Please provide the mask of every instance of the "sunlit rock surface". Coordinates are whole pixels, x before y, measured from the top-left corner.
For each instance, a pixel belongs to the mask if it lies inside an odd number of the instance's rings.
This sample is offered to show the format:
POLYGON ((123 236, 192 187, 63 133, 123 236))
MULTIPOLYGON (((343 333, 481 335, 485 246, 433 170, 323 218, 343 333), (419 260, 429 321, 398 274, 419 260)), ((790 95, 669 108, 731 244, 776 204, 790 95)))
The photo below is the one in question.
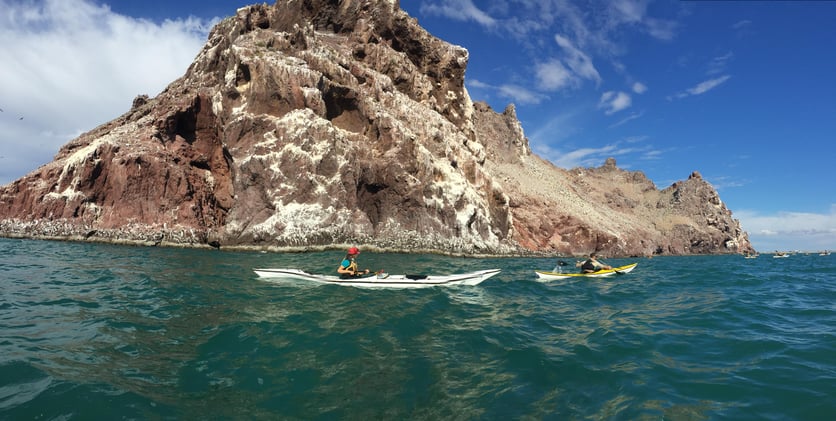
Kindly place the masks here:
POLYGON ((425 250, 456 254, 578 254, 596 251, 609 256, 740 252, 752 249, 747 237, 715 191, 698 173, 661 191, 641 173, 618 169, 614 160, 594 169, 560 169, 532 154, 512 105, 500 113, 470 99, 463 83, 469 52, 431 36, 393 0, 295 1, 245 7, 216 26, 187 72, 156 97, 138 96, 127 113, 67 143, 49 164, 0 189, 0 235, 165 245, 299 249, 338 247, 349 244, 389 250, 425 250))

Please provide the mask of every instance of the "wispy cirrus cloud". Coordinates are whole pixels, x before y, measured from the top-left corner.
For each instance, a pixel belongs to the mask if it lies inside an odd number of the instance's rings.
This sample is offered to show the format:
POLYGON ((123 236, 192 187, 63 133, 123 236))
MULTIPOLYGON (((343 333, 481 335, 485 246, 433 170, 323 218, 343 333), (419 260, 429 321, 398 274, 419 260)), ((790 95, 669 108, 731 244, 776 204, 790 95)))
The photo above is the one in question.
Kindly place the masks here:
POLYGON ((523 0, 512 0, 488 3, 479 7, 475 5, 473 0, 425 0, 419 9, 422 14, 450 19, 462 22, 474 22, 496 34, 505 34, 520 44, 521 50, 530 52, 534 86, 530 87, 551 92, 577 89, 585 82, 591 81, 597 86, 602 83, 602 77, 595 63, 596 60, 615 61, 615 57, 624 52, 621 39, 624 31, 640 31, 656 39, 669 40, 674 38, 678 29, 678 23, 670 20, 655 18, 649 15, 647 1, 622 0, 592 3, 584 6, 571 2, 556 0, 537 1, 523 0), (542 42, 546 35, 551 36, 555 42, 551 47, 542 42), (590 14, 590 8, 596 12, 590 14))
POLYGON ((654 149, 655 150, 650 150, 646 151, 641 155, 641 159, 646 160, 656 160, 661 159, 664 152, 663 151, 654 149))
POLYGON ((705 81, 699 84, 694 87, 687 90, 686 92, 691 95, 699 95, 709 91, 715 88, 728 80, 732 76, 726 75, 717 78, 705 81))
POLYGON ((610 144, 594 148, 582 148, 570 150, 563 150, 551 146, 538 143, 535 148, 535 152, 549 160, 556 165, 563 168, 590 167, 600 166, 607 157, 617 155, 618 148, 615 144, 610 144))
POLYGON ((494 27, 498 21, 474 5, 471 0, 457 0, 453 1, 427 2, 422 4, 420 9, 421 13, 432 15, 444 16, 444 17, 459 21, 473 21, 488 27, 494 27))
POLYGON ((748 28, 752 25, 752 21, 747 19, 736 22, 732 25, 732 29, 739 30, 748 28))
POLYGON ((728 75, 724 75, 720 77, 707 80, 700 83, 691 88, 685 90, 674 94, 668 97, 668 100, 684 98, 690 96, 700 95, 714 89, 727 81, 732 76, 728 75))
POLYGON ((466 81, 467 86, 471 88, 484 90, 491 95, 496 95, 500 97, 508 99, 517 104, 537 104, 547 99, 548 97, 531 90, 525 87, 515 84, 509 84, 494 85, 486 83, 476 79, 470 79, 466 81))
POLYGON ((705 178, 719 191, 731 188, 744 187, 749 181, 735 177, 725 176, 713 176, 705 178))
POLYGON ((740 38, 746 37, 753 33, 753 21, 746 19, 734 23, 731 27, 736 33, 736 35, 740 38))
MULTIPOLYGON (((600 166, 609 157, 627 157, 633 159, 651 159, 659 156, 664 152, 656 150, 651 144, 646 142, 647 136, 634 136, 608 143, 598 147, 587 147, 575 148, 554 146, 557 142, 542 141, 544 133, 537 132, 532 138, 531 146, 534 152, 562 168, 593 167, 600 166)), ((621 163, 619 167, 626 168, 630 165, 621 163)))
POLYGON ((733 52, 729 52, 723 55, 714 57, 709 61, 707 71, 707 75, 713 75, 723 73, 725 72, 729 62, 733 59, 734 55, 733 52))
POLYGON ((634 112, 623 118, 617 122, 608 127, 612 128, 618 127, 630 121, 635 120, 642 117, 644 114, 644 112, 634 112))
POLYGON ((650 2, 646 1, 624 0, 615 0, 604 3, 607 7, 605 12, 608 17, 605 28, 614 32, 624 26, 634 26, 656 39, 668 41, 674 38, 679 27, 678 23, 672 20, 655 18, 648 15, 647 8, 650 2))
POLYGON ((578 135, 582 130, 583 123, 581 121, 585 112, 579 108, 568 108, 568 109, 553 113, 550 113, 548 119, 543 122, 539 125, 526 129, 532 146, 539 144, 554 144, 561 143, 578 135))
POLYGON ((500 96, 510 99, 519 104, 537 104, 544 100, 546 97, 530 90, 522 86, 511 84, 504 84, 499 86, 497 90, 500 96))
POLYGON ((557 55, 544 62, 535 65, 535 73, 540 88, 549 91, 556 91, 568 88, 577 88, 586 80, 593 81, 597 84, 601 82, 601 77, 589 56, 579 49, 567 38, 556 34, 554 38, 560 49, 557 55))
POLYGON ((590 56, 579 49, 567 38, 560 35, 555 35, 555 42, 561 47, 563 54, 563 59, 574 74, 580 78, 594 81, 598 84, 602 81, 599 73, 593 64, 590 56))

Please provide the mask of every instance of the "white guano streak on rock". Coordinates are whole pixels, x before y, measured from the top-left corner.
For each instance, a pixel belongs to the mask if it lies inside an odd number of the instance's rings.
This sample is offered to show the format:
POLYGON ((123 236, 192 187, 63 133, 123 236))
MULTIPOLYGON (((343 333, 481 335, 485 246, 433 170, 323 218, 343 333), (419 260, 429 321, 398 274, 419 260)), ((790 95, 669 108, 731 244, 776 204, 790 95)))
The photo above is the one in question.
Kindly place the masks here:
MULTIPOLYGON (((274 121, 276 130, 264 133, 262 141, 254 145, 253 151, 267 151, 263 153, 255 152, 242 161, 242 165, 246 165, 250 160, 255 159, 268 163, 275 180, 294 179, 295 175, 291 176, 283 173, 281 166, 282 158, 288 157, 295 162, 305 161, 309 164, 300 167, 309 167, 322 160, 329 151, 329 142, 317 142, 308 135, 312 130, 318 133, 325 133, 334 138, 343 139, 347 132, 333 126, 328 121, 317 116, 310 109, 299 109, 290 112, 281 117, 271 117, 274 121), (309 150, 302 149, 302 145, 309 145, 309 150), (278 130, 282 130, 278 135, 278 130)), ((340 179, 338 173, 329 180, 314 174, 308 174, 314 177, 317 192, 324 194, 326 190, 324 185, 338 183, 340 179)), ((280 182, 266 192, 272 197, 281 197, 286 192, 295 188, 292 184, 280 182)), ((339 158, 341 166, 346 163, 345 159, 339 158)), ((276 201, 273 205, 281 207, 281 201, 276 201)))
POLYGON ((223 111, 223 95, 220 91, 216 91, 212 98, 212 112, 217 116, 221 115, 223 111))
MULTIPOLYGON (((441 179, 434 182, 435 191, 440 191, 444 193, 440 196, 430 197, 425 198, 425 203, 428 207, 440 210, 447 206, 451 206, 460 201, 461 198, 465 198, 466 207, 456 211, 456 216, 457 228, 461 229, 463 233, 466 232, 467 224, 471 216, 479 209, 473 204, 481 202, 481 198, 474 194, 473 190, 469 188, 466 180, 445 161, 430 160, 429 163, 435 171, 442 175, 441 179)), ((430 152, 421 145, 417 148, 424 156, 431 157, 430 152)))
MULTIPOLYGON (((463 137, 451 122, 439 118, 436 112, 426 105, 409 101, 408 97, 397 91, 391 93, 391 108, 379 110, 381 116, 387 116, 393 129, 405 136, 418 137, 404 122, 409 121, 419 126, 423 133, 434 133, 444 140, 447 157, 442 158, 469 156, 468 160, 485 153, 481 144, 468 145, 467 152, 461 147, 464 143, 463 137), (448 139, 445 134, 453 137, 448 139)), ((429 208, 439 210, 457 203, 463 198, 467 205, 456 212, 456 223, 463 234, 469 233, 467 225, 472 215, 479 212, 478 203, 483 203, 484 198, 480 196, 478 191, 471 187, 463 175, 449 164, 448 159, 439 159, 421 143, 415 149, 422 166, 441 175, 440 179, 433 182, 436 191, 443 191, 443 196, 425 197, 425 205, 429 208)), ((487 215, 481 215, 488 221, 487 215)))
POLYGON ((323 208, 320 204, 306 204, 294 203, 284 204, 279 202, 275 213, 263 222, 253 226, 251 231, 259 233, 281 233, 280 237, 290 238, 295 237, 304 237, 309 234, 320 230, 325 219, 333 216, 337 211, 332 207, 323 208), (275 228, 282 226, 281 231, 275 228))
POLYGON ((117 144, 121 136, 138 131, 138 123, 131 123, 120 127, 92 141, 86 146, 78 150, 71 155, 65 158, 61 173, 57 181, 56 186, 63 185, 66 177, 70 174, 74 174, 74 179, 67 183, 67 188, 60 192, 50 192, 44 196, 44 200, 73 199, 87 196, 83 193, 74 189, 80 184, 80 175, 81 171, 72 171, 90 160, 90 159, 101 146, 107 144, 117 144))

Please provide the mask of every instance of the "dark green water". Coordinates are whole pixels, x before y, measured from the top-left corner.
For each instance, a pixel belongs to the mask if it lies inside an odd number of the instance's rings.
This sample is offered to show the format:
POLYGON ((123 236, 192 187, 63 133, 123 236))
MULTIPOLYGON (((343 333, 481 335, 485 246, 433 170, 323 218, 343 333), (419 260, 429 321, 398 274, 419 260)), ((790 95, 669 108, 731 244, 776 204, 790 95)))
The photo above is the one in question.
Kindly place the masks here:
MULTIPOLYGON (((328 285, 269 283, 255 277, 252 267, 296 267, 316 272, 335 270, 342 253, 273 254, 151 248, 24 240, 0 239, 0 419, 18 420, 123 419, 457 419, 622 419, 831 420, 836 412, 836 256, 796 255, 783 259, 728 256, 642 258, 633 273, 596 280, 536 282, 533 269, 552 269, 556 260, 536 258, 469 259, 424 255, 362 253, 360 265, 395 273, 451 273, 497 267, 504 271, 478 286, 405 290, 369 290, 328 285)), ((608 263, 625 264, 634 260, 614 259, 608 263)))

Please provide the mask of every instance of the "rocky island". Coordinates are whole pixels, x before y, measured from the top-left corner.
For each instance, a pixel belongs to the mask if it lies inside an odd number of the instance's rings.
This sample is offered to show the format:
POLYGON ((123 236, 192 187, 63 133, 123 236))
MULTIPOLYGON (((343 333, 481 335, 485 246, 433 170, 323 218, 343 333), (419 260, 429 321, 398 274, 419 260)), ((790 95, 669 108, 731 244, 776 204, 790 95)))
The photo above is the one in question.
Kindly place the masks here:
POLYGON ((249 5, 216 25, 186 73, 154 98, 140 94, 125 114, 72 140, 60 149, 53 161, 0 189, 0 232, 1 236, 177 246, 309 250, 356 244, 388 251, 428 251, 462 255, 583 254, 595 251, 611 256, 635 256, 754 252, 747 236, 712 186, 695 171, 686 179, 660 190, 642 172, 620 170, 612 157, 599 168, 561 169, 532 153, 512 104, 500 113, 470 98, 464 84, 469 51, 431 36, 393 0, 279 0, 273 5, 249 5))

